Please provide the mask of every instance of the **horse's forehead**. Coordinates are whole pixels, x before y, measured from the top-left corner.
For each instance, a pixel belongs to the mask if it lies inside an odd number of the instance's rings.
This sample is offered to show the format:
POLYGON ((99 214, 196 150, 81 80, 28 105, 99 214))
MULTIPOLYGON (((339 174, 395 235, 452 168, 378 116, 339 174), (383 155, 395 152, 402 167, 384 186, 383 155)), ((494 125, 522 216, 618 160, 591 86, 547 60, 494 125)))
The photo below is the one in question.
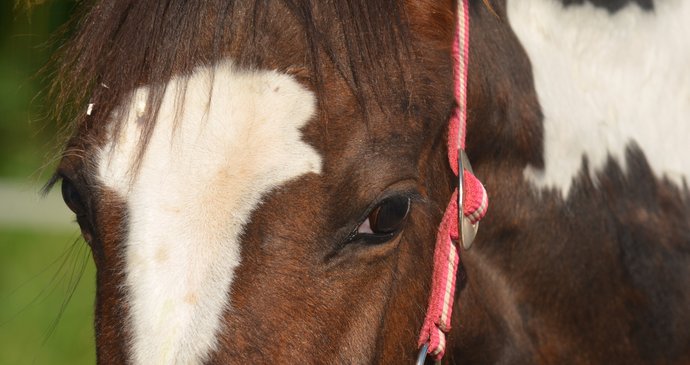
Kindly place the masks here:
POLYGON ((116 192, 127 205, 127 235, 123 240, 126 297, 129 304, 132 341, 131 355, 135 364, 164 363, 201 363, 213 349, 221 324, 220 319, 229 301, 228 294, 235 269, 240 263, 240 237, 253 211, 268 192, 305 174, 321 172, 322 158, 313 147, 303 141, 301 130, 315 115, 315 96, 290 76, 272 71, 241 71, 227 60, 214 67, 201 68, 190 77, 181 99, 183 80, 173 79, 168 86, 153 133, 134 178, 130 173, 139 148, 142 127, 138 121, 145 109, 148 91, 144 88, 132 94, 130 110, 118 136, 112 135, 100 152, 98 162, 98 178, 105 187, 116 192))

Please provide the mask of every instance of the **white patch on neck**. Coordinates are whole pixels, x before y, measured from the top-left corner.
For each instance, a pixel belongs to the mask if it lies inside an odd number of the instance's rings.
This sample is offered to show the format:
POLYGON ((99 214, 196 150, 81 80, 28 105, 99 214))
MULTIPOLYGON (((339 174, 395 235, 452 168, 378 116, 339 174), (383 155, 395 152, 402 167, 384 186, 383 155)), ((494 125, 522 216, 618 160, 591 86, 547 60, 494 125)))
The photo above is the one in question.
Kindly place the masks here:
POLYGON ((536 88, 544 114, 545 146, 545 171, 527 167, 524 175, 538 187, 557 187, 567 196, 574 177, 582 167, 582 156, 587 157, 593 170, 601 168, 609 155, 624 164, 624 148, 634 141, 641 147, 653 169, 680 184, 690 176, 689 140, 690 134, 690 0, 656 0, 654 12, 645 12, 636 5, 630 5, 613 14, 589 4, 564 7, 557 0, 513 0, 508 2, 508 16, 511 25, 527 52, 532 64, 536 88))
POLYGON ((229 302, 229 291, 235 268, 239 265, 241 234, 253 211, 266 193, 286 182, 308 173, 321 173, 320 155, 302 140, 300 129, 314 116, 315 97, 290 76, 271 71, 242 71, 228 61, 215 66, 199 69, 190 77, 182 109, 176 106, 177 94, 184 81, 176 78, 169 83, 155 128, 137 175, 133 180, 129 172, 137 152, 141 130, 137 119, 145 108, 147 88, 136 90, 131 101, 131 110, 116 144, 111 141, 102 150, 99 161, 100 180, 127 202, 128 234, 124 248, 127 298, 130 306, 131 352, 133 364, 201 364, 216 346, 216 337, 222 326, 221 318, 229 302), (177 110, 181 111, 176 129, 173 125, 177 110))

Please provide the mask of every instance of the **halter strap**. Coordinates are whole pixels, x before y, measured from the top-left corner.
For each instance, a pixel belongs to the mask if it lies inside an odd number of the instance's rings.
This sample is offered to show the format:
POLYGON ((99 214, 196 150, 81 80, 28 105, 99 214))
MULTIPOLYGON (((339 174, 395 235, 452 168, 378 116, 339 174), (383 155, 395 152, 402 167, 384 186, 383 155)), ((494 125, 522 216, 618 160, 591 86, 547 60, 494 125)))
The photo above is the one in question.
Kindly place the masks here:
POLYGON ((448 156, 451 167, 456 176, 459 176, 459 187, 455 190, 445 211, 437 233, 431 291, 425 319, 418 342, 421 361, 424 352, 430 354, 436 361, 440 361, 446 349, 446 334, 451 330, 451 317, 455 292, 457 269, 459 261, 459 253, 454 241, 460 241, 465 248, 469 248, 479 221, 485 215, 488 205, 487 192, 472 171, 464 151, 467 119, 467 91, 469 48, 469 17, 468 0, 458 0, 458 22, 453 46, 454 74, 454 93, 458 107, 454 110, 449 123, 448 146, 448 156))

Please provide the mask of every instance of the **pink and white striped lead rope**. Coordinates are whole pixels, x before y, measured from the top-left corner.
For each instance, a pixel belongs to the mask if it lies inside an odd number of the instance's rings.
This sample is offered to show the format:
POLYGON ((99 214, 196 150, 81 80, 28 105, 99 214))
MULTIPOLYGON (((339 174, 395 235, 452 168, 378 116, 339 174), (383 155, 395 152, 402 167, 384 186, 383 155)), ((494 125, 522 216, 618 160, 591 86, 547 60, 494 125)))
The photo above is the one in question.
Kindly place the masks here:
MULTIPOLYGON (((445 211, 437 233, 435 250, 431 292, 425 319, 418 342, 420 348, 428 344, 427 353, 437 361, 443 357, 446 347, 446 334, 451 330, 451 317, 455 293, 457 269, 459 262, 458 248, 454 242, 460 237, 458 213, 458 190, 456 189, 445 211)), ((469 17, 468 0, 459 0, 458 21, 453 47, 455 96, 458 105, 450 119, 448 139, 448 157, 454 173, 458 176, 459 162, 459 150, 465 150, 465 142, 467 114, 467 91, 469 48, 469 17)), ((463 215, 474 225, 485 215, 488 205, 488 198, 484 187, 470 171, 464 170, 464 174, 463 215)))

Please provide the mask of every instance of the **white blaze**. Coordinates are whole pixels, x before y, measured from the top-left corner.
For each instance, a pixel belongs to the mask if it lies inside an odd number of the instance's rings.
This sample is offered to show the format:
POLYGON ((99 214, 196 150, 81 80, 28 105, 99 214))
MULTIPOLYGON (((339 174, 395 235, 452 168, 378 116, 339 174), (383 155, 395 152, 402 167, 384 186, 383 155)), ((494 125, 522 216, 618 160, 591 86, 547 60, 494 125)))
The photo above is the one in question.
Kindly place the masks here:
POLYGON ((507 3, 510 23, 528 54, 532 65, 537 93, 544 113, 545 143, 545 171, 529 167, 524 175, 539 187, 558 187, 565 195, 569 191, 573 178, 582 166, 582 156, 588 157, 592 169, 602 168, 609 154, 623 165, 625 148, 633 141, 641 147, 653 169, 680 184, 690 175, 690 0, 654 1, 655 11, 646 12, 636 5, 630 5, 613 14, 589 4, 564 7, 558 0, 512 0, 507 3))
POLYGON ((133 94, 132 107, 117 144, 108 143, 101 152, 99 163, 100 181, 127 202, 127 234, 124 251, 127 299, 130 307, 131 355, 134 364, 198 364, 205 360, 216 344, 216 337, 222 326, 221 317, 229 302, 229 291, 235 268, 239 265, 241 234, 252 212, 267 192, 292 179, 311 172, 321 173, 321 159, 317 152, 302 140, 300 129, 315 115, 315 97, 290 76, 271 71, 244 71, 227 61, 214 66, 199 69, 190 77, 183 105, 177 106, 177 92, 184 82, 176 78, 169 83, 155 128, 137 175, 132 181, 130 171, 137 151, 141 131, 137 120, 145 110, 147 88, 142 88, 133 94), (174 127, 175 115, 179 110, 178 124, 174 127))

